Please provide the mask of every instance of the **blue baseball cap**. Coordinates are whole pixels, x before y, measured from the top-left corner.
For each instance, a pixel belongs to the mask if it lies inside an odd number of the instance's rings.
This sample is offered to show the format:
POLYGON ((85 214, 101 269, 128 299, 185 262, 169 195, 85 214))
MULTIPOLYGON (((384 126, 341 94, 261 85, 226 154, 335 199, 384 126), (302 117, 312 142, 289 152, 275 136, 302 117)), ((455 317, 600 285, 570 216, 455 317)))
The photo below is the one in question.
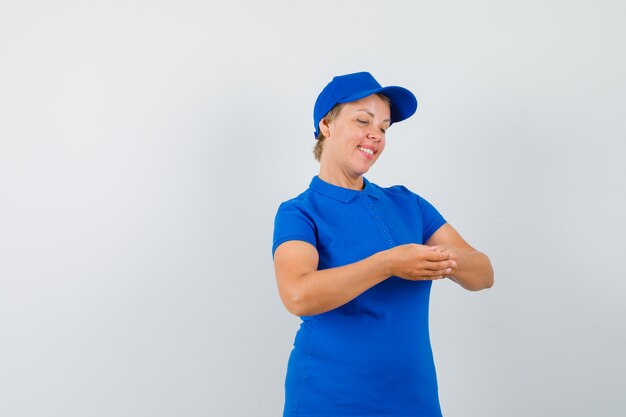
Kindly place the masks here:
POLYGON ((383 87, 379 84, 369 72, 358 72, 334 77, 330 83, 329 82, 319 95, 315 103, 313 116, 314 118, 315 137, 319 137, 319 121, 337 104, 355 101, 376 93, 380 93, 386 96, 391 101, 391 124, 404 120, 408 118, 415 113, 417 106, 417 101, 414 95, 408 90, 402 87, 395 86, 383 87))

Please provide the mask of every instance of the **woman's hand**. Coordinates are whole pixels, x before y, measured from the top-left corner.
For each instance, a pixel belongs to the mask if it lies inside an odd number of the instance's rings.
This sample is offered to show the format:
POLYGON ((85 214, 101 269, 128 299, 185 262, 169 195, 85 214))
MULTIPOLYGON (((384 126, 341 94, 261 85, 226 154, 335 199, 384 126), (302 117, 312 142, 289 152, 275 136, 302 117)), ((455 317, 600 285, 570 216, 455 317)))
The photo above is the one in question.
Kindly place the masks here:
POLYGON ((474 291, 490 288, 493 284, 494 280, 494 272, 490 261, 486 254, 478 251, 468 244, 452 226, 446 223, 433 234, 426 243, 431 246, 437 251, 450 253, 456 261, 457 267, 447 276, 454 281, 466 289, 474 291))
POLYGON ((409 280, 436 280, 453 274, 457 265, 455 257, 453 252, 446 249, 417 244, 405 244, 393 248, 386 251, 388 270, 390 275, 409 280))
POLYGON ((440 244, 442 245, 427 246, 436 251, 442 252, 449 253, 451 258, 455 261, 455 263, 451 270, 445 277, 450 278, 457 272, 460 260, 462 254, 459 249, 449 245, 440 244))

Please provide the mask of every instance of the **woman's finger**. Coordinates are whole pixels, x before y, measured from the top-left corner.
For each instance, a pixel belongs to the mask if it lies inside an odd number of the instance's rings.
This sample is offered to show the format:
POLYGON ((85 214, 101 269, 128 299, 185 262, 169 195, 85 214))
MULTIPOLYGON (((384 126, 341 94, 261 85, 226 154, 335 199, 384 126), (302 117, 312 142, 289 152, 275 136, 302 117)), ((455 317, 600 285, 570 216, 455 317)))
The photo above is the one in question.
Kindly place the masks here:
POLYGON ((453 260, 444 260, 446 261, 432 262, 428 262, 424 265, 424 269, 432 271, 440 271, 445 270, 456 267, 456 262, 453 260))
POLYGON ((431 251, 427 251, 424 255, 424 259, 428 261, 434 262, 443 261, 449 259, 450 259, 451 254, 448 252, 431 251))
POLYGON ((438 276, 442 276, 447 274, 451 272, 451 269, 449 268, 441 270, 426 271, 426 276, 433 277, 438 276))
POLYGON ((425 276, 420 279, 422 280, 437 280, 442 278, 442 275, 437 275, 435 276, 425 276))

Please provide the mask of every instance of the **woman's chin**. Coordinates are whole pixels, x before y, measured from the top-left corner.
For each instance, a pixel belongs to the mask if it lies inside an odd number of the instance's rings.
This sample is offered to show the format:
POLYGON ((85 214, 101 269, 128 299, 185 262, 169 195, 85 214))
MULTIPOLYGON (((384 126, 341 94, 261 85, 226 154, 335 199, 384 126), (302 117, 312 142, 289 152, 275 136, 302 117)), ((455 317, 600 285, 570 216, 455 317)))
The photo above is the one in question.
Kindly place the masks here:
POLYGON ((355 168, 355 172, 359 172, 359 175, 363 175, 365 174, 372 168, 374 161, 369 161, 366 163, 356 164, 354 168, 355 168))
POLYGON ((360 177, 366 174, 368 174, 367 173, 371 167, 361 167, 354 169, 355 177, 360 177))

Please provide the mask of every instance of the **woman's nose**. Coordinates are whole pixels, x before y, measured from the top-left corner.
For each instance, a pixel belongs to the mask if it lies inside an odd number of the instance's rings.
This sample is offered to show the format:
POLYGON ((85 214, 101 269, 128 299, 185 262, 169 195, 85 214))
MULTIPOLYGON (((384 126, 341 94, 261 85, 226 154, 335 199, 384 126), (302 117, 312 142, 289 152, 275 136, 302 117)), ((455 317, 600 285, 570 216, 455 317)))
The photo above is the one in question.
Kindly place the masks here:
POLYGON ((380 141, 382 137, 382 135, 380 131, 373 127, 369 129, 368 136, 368 137, 376 141, 380 141))

